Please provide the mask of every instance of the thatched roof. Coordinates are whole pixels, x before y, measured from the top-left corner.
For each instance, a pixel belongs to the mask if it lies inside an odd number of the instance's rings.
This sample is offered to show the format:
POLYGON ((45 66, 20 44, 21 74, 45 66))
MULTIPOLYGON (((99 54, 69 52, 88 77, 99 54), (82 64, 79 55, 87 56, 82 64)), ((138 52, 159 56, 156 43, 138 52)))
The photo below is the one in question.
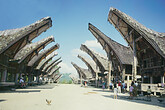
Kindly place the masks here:
POLYGON ((74 63, 72 62, 71 64, 75 67, 78 73, 81 74, 83 79, 88 79, 92 78, 92 73, 88 71, 90 70, 86 69, 80 67, 74 63))
POLYGON ((108 21, 116 27, 116 28, 126 40, 130 45, 132 48, 131 42, 132 44, 132 39, 133 41, 131 34, 129 38, 127 37, 126 39, 126 37, 128 33, 128 32, 132 32, 129 30, 133 30, 132 29, 138 33, 138 37, 140 38, 141 37, 145 39, 161 56, 165 58, 165 33, 156 32, 156 31, 146 28, 146 27, 135 20, 131 17, 124 13, 114 8, 110 8, 109 16, 108 17, 108 21))
POLYGON ((57 59, 52 61, 45 65, 43 69, 41 70, 45 72, 49 69, 47 68, 51 68, 49 67, 51 66, 56 62, 61 59, 61 57, 57 59))
POLYGON ((89 28, 88 28, 95 37, 100 43, 105 50, 107 54, 109 54, 116 57, 121 64, 125 64, 132 65, 133 59, 133 52, 131 48, 129 47, 123 46, 125 45, 120 44, 117 42, 111 39, 107 36, 94 26, 93 25, 89 23, 89 28), (109 47, 106 47, 107 46, 109 47))
POLYGON ((54 77, 54 81, 58 82, 57 81, 62 77, 62 74, 60 74, 54 77))
POLYGON ((51 37, 48 37, 39 41, 35 43, 32 43, 28 44, 20 50, 18 51, 14 58, 14 60, 20 60, 19 63, 20 63, 26 59, 26 58, 30 56, 31 58, 28 59, 30 59, 37 54, 38 54, 40 50, 44 48, 45 46, 54 41, 54 37, 53 36, 49 36, 51 37))
POLYGON ((86 65, 91 73, 92 73, 94 79, 96 76, 96 72, 98 72, 97 68, 96 70, 96 66, 95 62, 83 56, 79 55, 78 54, 78 58, 80 58, 86 65))
POLYGON ((54 74, 62 67, 58 66, 60 67, 55 67, 46 75, 50 75, 49 76, 54 74))
POLYGON ((0 54, 5 53, 5 55, 7 55, 11 58, 13 58, 18 51, 24 47, 27 43, 31 42, 34 38, 38 36, 43 32, 44 32, 49 28, 52 26, 52 21, 50 17, 46 17, 32 24, 21 28, 13 29, 8 30, 0 31, 0 54))
POLYGON ((71 63, 76 70, 79 76, 80 79, 82 75, 83 80, 84 79, 86 79, 86 77, 84 73, 82 72, 81 71, 80 67, 75 64, 76 63, 71 62, 71 63))
POLYGON ((57 49, 59 48, 59 44, 57 44, 55 45, 50 48, 46 50, 44 50, 37 55, 35 56, 29 61, 27 66, 33 67, 31 66, 35 67, 47 56, 57 49))
POLYGON ((38 69, 42 70, 47 63, 51 60, 54 59, 52 58, 58 54, 55 52, 54 52, 49 55, 43 60, 42 59, 42 63, 41 61, 38 66, 35 68, 38 69))
POLYGON ((46 72, 49 73, 51 72, 53 68, 55 68, 58 64, 62 62, 62 60, 59 61, 55 63, 51 65, 53 66, 49 66, 51 67, 47 69, 46 72))
POLYGON ((90 49, 85 45, 81 44, 81 45, 80 49, 84 51, 91 56, 91 57, 95 62, 98 66, 101 72, 102 71, 103 72, 108 70, 108 60, 109 59, 105 58, 99 54, 90 49))

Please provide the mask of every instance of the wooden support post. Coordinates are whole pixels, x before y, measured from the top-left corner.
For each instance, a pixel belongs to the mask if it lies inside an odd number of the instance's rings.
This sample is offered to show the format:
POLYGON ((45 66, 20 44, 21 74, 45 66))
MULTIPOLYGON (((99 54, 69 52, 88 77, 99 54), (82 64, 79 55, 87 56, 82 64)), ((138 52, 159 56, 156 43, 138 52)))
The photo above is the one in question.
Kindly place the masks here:
POLYGON ((6 82, 7 76, 7 70, 6 67, 2 73, 1 83, 2 82, 6 82))
POLYGON ((129 85, 130 87, 129 82, 129 75, 127 75, 127 91, 129 91, 129 85))
POLYGON ((153 82, 153 78, 154 77, 150 76, 150 84, 154 83, 153 82))
POLYGON ((111 74, 112 66, 112 62, 113 61, 109 60, 109 68, 108 75, 108 79, 107 86, 109 90, 109 85, 111 82, 111 74))
POLYGON ((18 80, 19 73, 16 73, 15 76, 15 83, 18 84, 19 83, 18 80))
POLYGON ((82 87, 82 74, 80 74, 80 83, 82 87))
POLYGON ((95 84, 96 89, 98 86, 98 66, 96 64, 96 71, 95 84))
POLYGON ((125 79, 125 66, 123 66, 122 73, 122 81, 126 80, 125 79))
POLYGON ((134 36, 135 38, 134 34, 135 33, 132 34, 133 38, 133 62, 132 69, 133 81, 134 81, 138 80, 136 79, 137 69, 137 62, 136 49, 135 39, 134 36))
POLYGON ((161 83, 165 83, 164 78, 164 76, 161 76, 161 83))

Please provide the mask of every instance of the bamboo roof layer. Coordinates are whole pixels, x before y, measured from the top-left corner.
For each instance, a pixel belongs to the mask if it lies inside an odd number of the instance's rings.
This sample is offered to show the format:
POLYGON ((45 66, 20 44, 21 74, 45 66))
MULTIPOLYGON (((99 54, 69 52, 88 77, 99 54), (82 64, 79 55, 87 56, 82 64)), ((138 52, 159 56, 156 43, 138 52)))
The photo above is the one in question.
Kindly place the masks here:
POLYGON ((52 61, 47 64, 46 64, 42 70, 42 71, 46 72, 51 66, 52 65, 56 62, 61 59, 61 58, 62 57, 58 58, 52 61))
POLYGON ((90 49, 85 45, 81 44, 80 50, 81 49, 83 51, 84 51, 91 56, 91 57, 95 62, 98 67, 99 67, 100 71, 104 72, 107 71, 108 71, 108 59, 95 52, 91 49, 90 49))
POLYGON ((108 17, 108 21, 112 24, 113 24, 123 37, 130 45, 132 47, 131 43, 133 39, 132 40, 130 36, 130 38, 126 38, 127 34, 128 34, 129 30, 133 29, 134 30, 140 35, 139 38, 140 36, 147 40, 150 45, 151 43, 151 45, 161 56, 165 58, 165 33, 163 33, 157 32, 146 27, 138 22, 134 19, 128 15, 114 8, 110 8, 109 14, 108 17))
POLYGON ((46 72, 49 73, 54 69, 52 68, 55 68, 58 64, 62 62, 62 60, 61 60, 57 62, 52 65, 46 72))
POLYGON ((100 72, 96 69, 96 64, 94 63, 95 62, 83 56, 79 55, 78 54, 78 58, 79 58, 85 63, 89 70, 92 74, 93 78, 97 77, 96 76, 96 73, 100 72))
POLYGON ((28 44, 20 50, 18 51, 14 58, 14 60, 21 60, 22 61, 30 55, 30 56, 34 56, 36 54, 47 45, 52 42, 54 41, 54 37, 52 36, 45 38, 39 41, 34 43, 30 43, 28 44), (31 55, 32 54, 34 55, 31 55))
POLYGON ((50 48, 46 50, 44 50, 37 55, 35 56, 29 61, 27 66, 33 67, 31 66, 35 67, 47 56, 57 49, 59 48, 59 44, 57 44, 55 45, 50 48))
POLYGON ((125 64, 132 65, 133 59, 133 52, 131 48, 129 47, 127 47, 113 40, 107 36, 94 26, 93 25, 89 23, 89 28, 88 28, 94 36, 100 43, 105 50, 107 54, 114 54, 118 60, 121 64, 125 64), (107 46, 109 47, 106 47, 107 46))
POLYGON ((50 17, 46 17, 44 18, 43 18, 30 25, 20 28, 7 30, 1 31, 0 32, 0 54, 5 53, 5 55, 7 55, 11 58, 13 58, 18 51, 24 47, 27 43, 31 42, 34 38, 38 36, 43 32, 44 32, 49 28, 52 26, 52 21, 50 17))
POLYGON ((85 79, 91 79, 92 77, 92 73, 87 69, 82 68, 77 65, 76 64, 72 62, 72 64, 76 69, 76 70, 80 72, 81 75, 82 73, 82 78, 85 79))
POLYGON ((45 65, 51 60, 54 59, 52 58, 58 54, 55 52, 54 52, 49 55, 44 59, 42 60, 44 61, 40 62, 36 68, 37 69, 38 69, 42 70, 45 65))

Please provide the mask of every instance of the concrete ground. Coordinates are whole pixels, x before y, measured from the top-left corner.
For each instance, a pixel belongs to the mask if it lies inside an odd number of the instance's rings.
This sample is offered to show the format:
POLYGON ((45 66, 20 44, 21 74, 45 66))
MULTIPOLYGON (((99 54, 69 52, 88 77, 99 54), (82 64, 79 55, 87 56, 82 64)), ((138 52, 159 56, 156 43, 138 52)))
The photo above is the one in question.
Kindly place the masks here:
POLYGON ((144 101, 138 100, 131 100, 126 98, 128 94, 121 94, 119 95, 119 99, 113 99, 113 92, 109 92, 108 90, 102 91, 102 89, 100 89, 89 87, 88 88, 80 87, 80 85, 68 84, 50 84, 46 85, 29 87, 25 89, 16 89, 16 91, 0 91, 0 110, 165 110, 165 104, 163 103, 158 103, 156 100, 151 102, 144 101), (51 101, 51 105, 46 104, 46 99, 51 101))

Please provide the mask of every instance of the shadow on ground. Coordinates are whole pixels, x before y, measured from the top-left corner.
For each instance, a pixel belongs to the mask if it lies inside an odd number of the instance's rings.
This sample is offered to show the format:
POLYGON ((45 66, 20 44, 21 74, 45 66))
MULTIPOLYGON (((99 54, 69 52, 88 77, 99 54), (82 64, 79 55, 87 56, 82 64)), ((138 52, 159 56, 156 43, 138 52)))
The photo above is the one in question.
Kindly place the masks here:
MULTIPOLYGON (((154 100, 152 97, 152 101, 149 101, 145 100, 147 101, 141 100, 139 99, 141 98, 131 99, 127 96, 118 96, 118 99, 114 99, 115 100, 122 100, 132 102, 143 104, 154 105, 154 106, 165 107, 165 103, 161 102, 158 102, 156 98, 154 100)), ((101 95, 108 98, 112 98, 113 100, 114 97, 114 95, 101 95)))
POLYGON ((4 99, 0 99, 0 102, 7 101, 4 99))
POLYGON ((103 92, 111 92, 108 90, 94 90, 92 91, 103 92))
POLYGON ((36 92, 41 92, 41 89, 52 89, 56 86, 59 86, 56 84, 47 84, 43 85, 40 85, 28 86, 25 88, 20 89, 16 89, 13 87, 8 87, 1 89, 0 93, 23 93, 36 92), (34 90, 29 90, 29 89, 33 89, 34 90))
POLYGON ((18 89, 20 90, 14 90, 16 91, 11 90, 13 91, 10 90, 0 91, 0 93, 24 93, 37 92, 41 92, 41 90, 32 90, 20 89, 22 90, 18 89))

